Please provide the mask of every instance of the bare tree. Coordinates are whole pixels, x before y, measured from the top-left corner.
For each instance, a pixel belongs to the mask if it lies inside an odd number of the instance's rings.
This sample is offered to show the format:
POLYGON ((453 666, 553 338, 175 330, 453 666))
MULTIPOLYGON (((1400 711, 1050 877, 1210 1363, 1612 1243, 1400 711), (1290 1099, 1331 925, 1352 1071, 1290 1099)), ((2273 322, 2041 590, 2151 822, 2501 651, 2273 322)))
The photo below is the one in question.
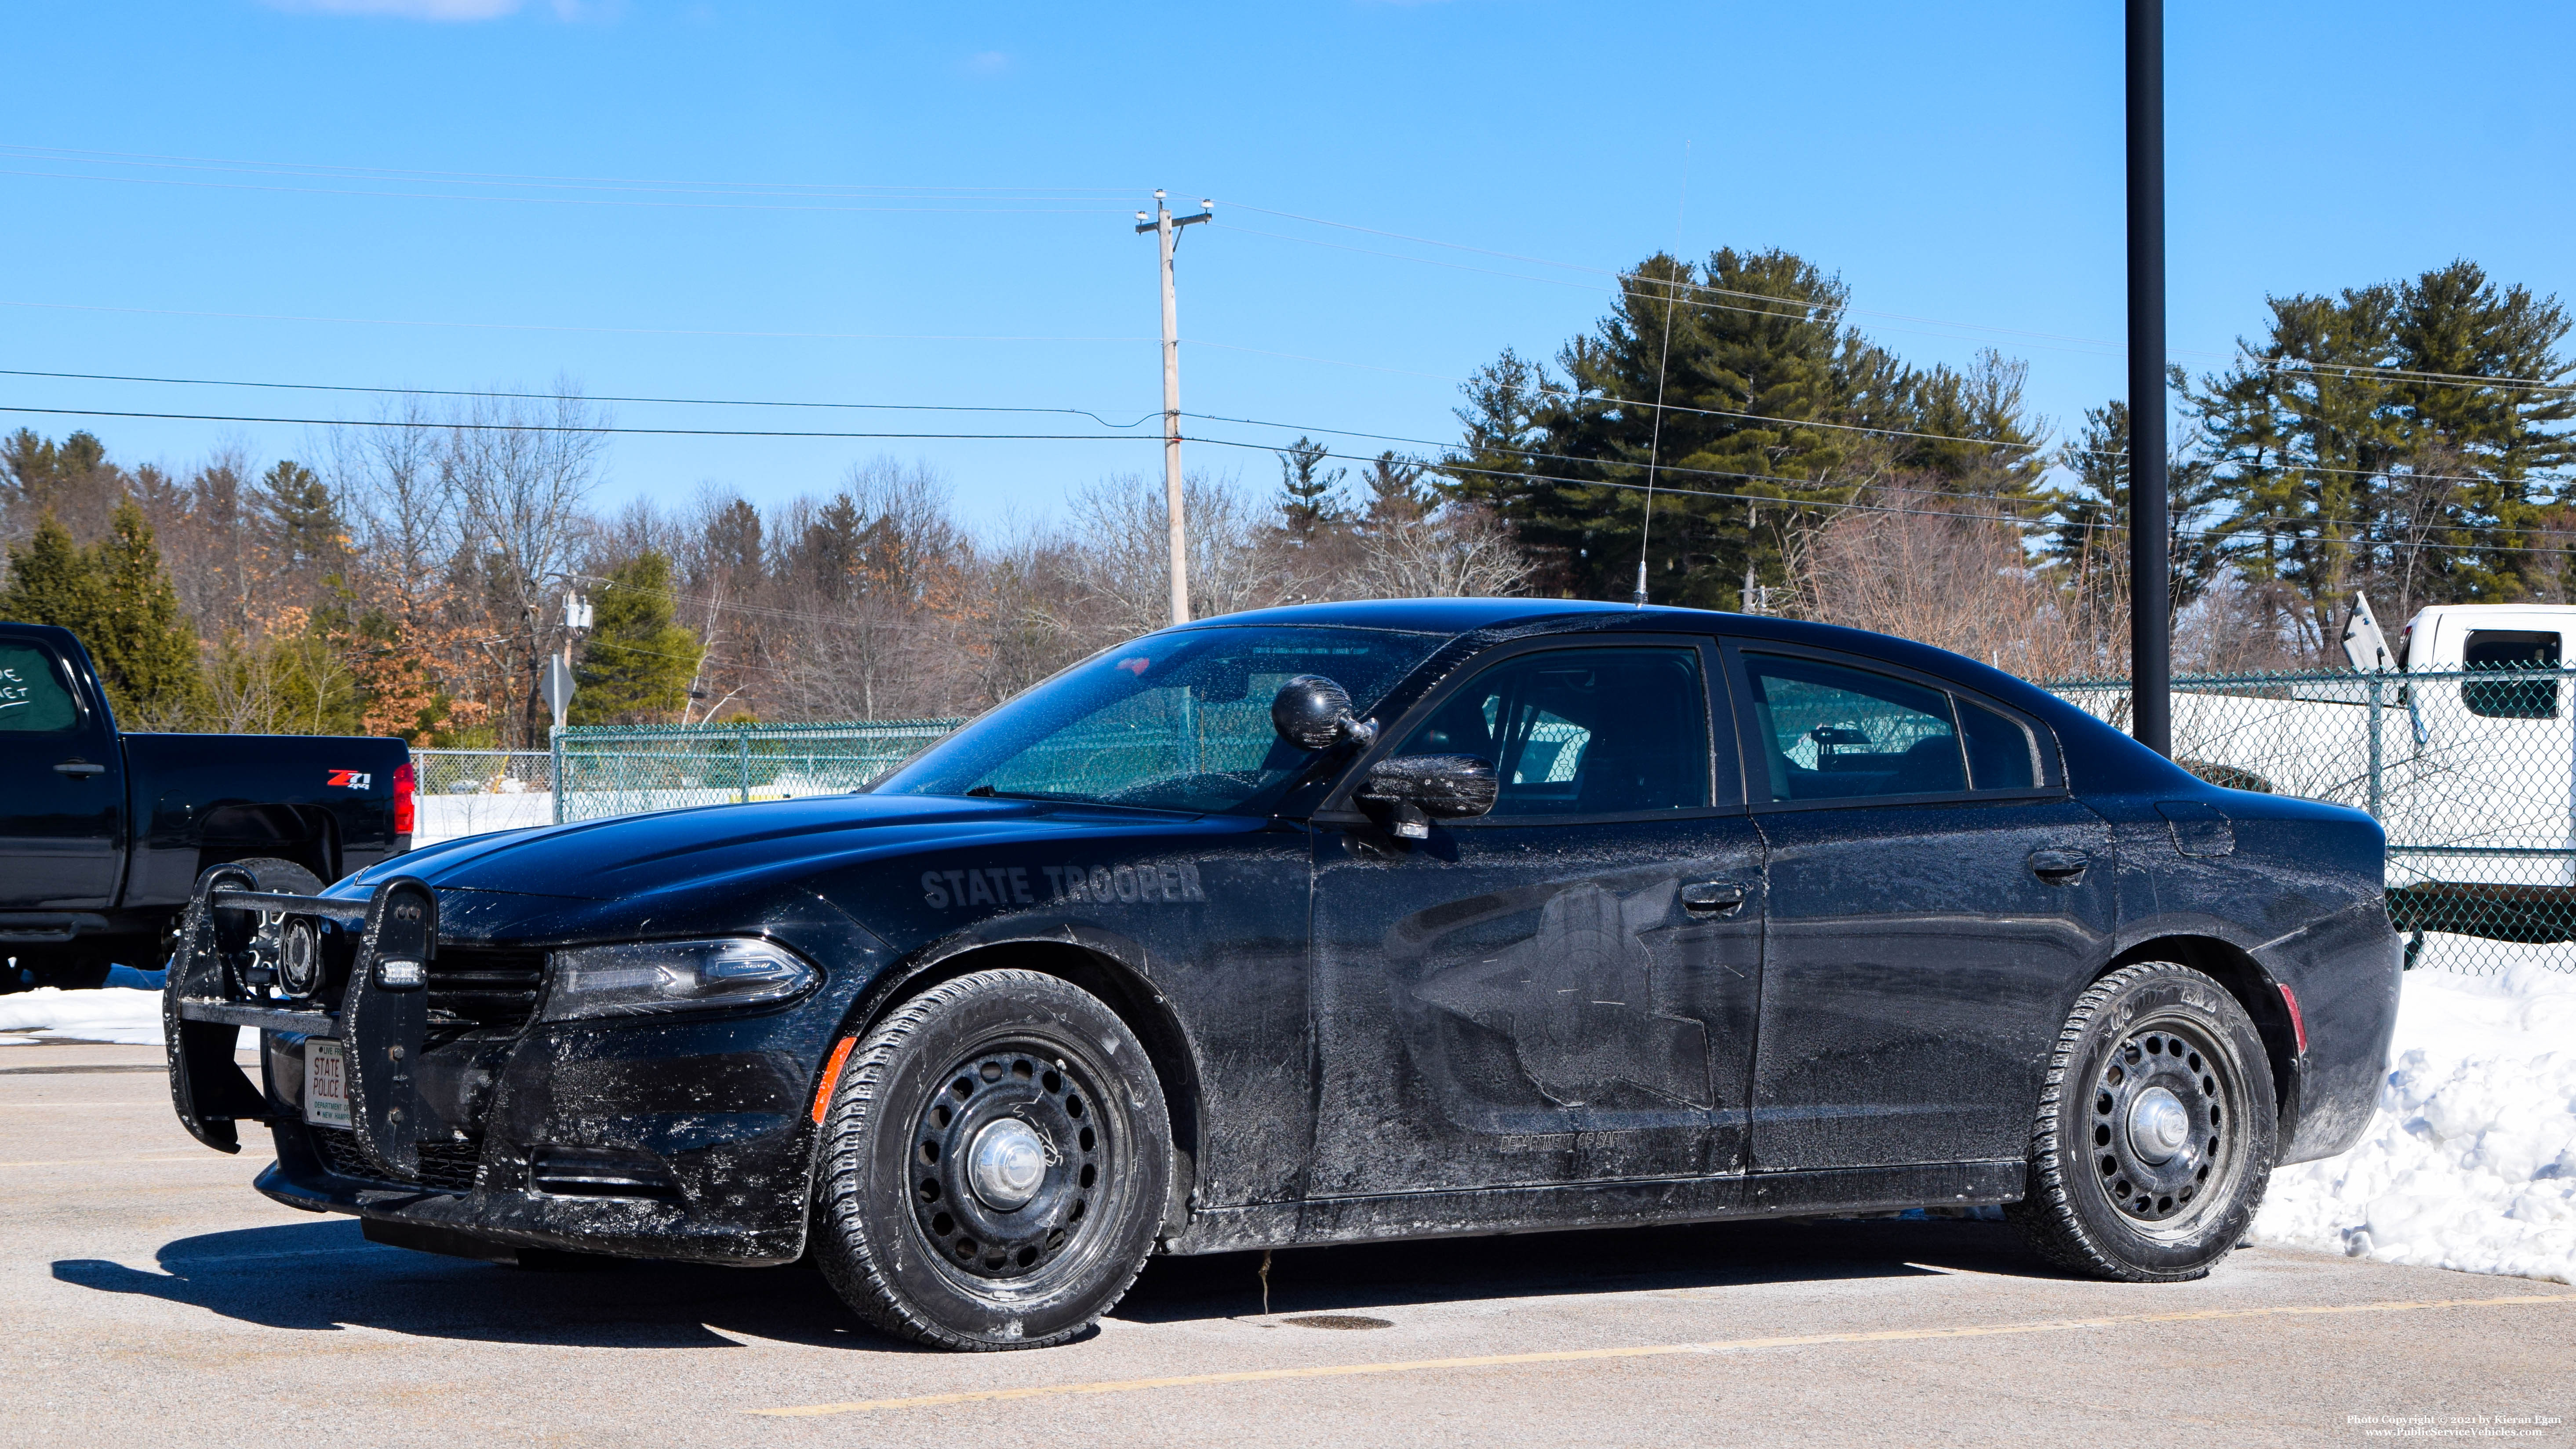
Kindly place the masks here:
POLYGON ((519 740, 542 740, 542 705, 536 689, 541 662, 561 636, 561 611, 547 607, 558 585, 572 572, 590 524, 585 504, 603 476, 607 414, 581 398, 571 382, 559 379, 552 394, 498 394, 474 398, 450 424, 440 462, 441 481, 457 507, 461 552, 494 630, 485 693, 496 704, 513 694, 521 697, 519 740))
POLYGON ((1507 526, 1485 508, 1459 500, 1441 506, 1408 525, 1373 529, 1360 534, 1360 565, 1349 581, 1349 597, 1485 597, 1511 595, 1523 590, 1535 569, 1531 561, 1516 545, 1507 526))
POLYGON ((1811 619, 1905 637, 1967 655, 2028 679, 2051 679, 2098 673, 2105 667, 2100 631, 2076 598, 2034 565, 2015 525, 1989 517, 1921 510, 1918 497, 1911 512, 1846 509, 1798 538, 1792 556, 1792 579, 1799 613, 1811 619))
MULTIPOLYGON (((1168 535, 1162 484, 1139 474, 1113 475, 1076 489, 1069 500, 1078 582, 1086 597, 1085 632, 1100 643, 1151 631, 1168 623, 1169 589, 1168 535)), ((1229 487, 1196 472, 1184 478, 1184 507, 1189 529, 1188 579, 1192 618, 1211 617, 1275 603, 1282 592, 1250 507, 1229 487)))

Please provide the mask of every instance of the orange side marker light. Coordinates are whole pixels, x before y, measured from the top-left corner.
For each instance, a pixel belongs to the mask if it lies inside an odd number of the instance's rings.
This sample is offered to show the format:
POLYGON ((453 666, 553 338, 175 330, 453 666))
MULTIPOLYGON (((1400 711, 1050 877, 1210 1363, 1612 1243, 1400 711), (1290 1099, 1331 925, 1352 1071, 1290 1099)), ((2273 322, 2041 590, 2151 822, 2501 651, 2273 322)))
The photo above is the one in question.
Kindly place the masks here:
POLYGON ((856 1042, 856 1036, 842 1038, 831 1053, 821 1078, 812 1108, 812 1121, 819 1126, 823 1122, 831 1095, 848 1057, 856 1042))

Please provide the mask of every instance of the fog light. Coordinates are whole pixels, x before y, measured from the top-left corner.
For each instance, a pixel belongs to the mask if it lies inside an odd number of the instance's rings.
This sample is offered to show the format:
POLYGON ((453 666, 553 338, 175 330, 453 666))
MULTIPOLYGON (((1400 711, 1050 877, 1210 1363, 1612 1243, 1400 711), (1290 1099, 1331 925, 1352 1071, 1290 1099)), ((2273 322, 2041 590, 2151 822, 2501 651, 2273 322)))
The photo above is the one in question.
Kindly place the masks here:
POLYGON ((300 918, 291 921, 284 930, 279 949, 279 982, 286 995, 299 998, 309 996, 319 987, 321 961, 317 937, 311 923, 300 918))
POLYGON ((383 959, 377 965, 377 984, 385 989, 398 990, 417 989, 425 983, 424 963, 416 959, 383 959))

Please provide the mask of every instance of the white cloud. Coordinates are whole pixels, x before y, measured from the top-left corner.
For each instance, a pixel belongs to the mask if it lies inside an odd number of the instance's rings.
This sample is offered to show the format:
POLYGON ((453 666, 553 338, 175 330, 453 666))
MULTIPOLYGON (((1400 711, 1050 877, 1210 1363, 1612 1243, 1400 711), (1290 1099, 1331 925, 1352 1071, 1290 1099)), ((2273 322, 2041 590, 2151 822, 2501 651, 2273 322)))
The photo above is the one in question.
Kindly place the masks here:
POLYGON ((299 12, 349 15, 376 15, 444 22, 489 20, 517 12, 524 0, 263 0, 270 8, 299 12))

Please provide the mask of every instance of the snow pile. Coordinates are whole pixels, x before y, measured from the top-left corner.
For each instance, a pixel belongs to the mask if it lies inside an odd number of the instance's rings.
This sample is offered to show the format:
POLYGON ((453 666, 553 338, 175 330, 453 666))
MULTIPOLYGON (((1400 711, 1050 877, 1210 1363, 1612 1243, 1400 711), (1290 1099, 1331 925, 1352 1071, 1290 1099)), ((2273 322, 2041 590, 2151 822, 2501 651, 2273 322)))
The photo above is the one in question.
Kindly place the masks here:
POLYGON ((162 1044, 161 991, 137 987, 111 986, 86 991, 44 987, 0 996, 0 1045, 31 1044, 51 1038, 135 1045, 162 1044), (52 1037, 24 1035, 33 1032, 54 1033, 52 1037))
POLYGON ((2576 1283, 2576 976, 2527 959, 2499 975, 2473 976, 2421 969, 2406 974, 2392 1055, 2375 1117, 2359 1143, 2343 1156, 2277 1170, 2252 1235, 2259 1242, 2339 1252, 2381 1261, 2576 1283))

